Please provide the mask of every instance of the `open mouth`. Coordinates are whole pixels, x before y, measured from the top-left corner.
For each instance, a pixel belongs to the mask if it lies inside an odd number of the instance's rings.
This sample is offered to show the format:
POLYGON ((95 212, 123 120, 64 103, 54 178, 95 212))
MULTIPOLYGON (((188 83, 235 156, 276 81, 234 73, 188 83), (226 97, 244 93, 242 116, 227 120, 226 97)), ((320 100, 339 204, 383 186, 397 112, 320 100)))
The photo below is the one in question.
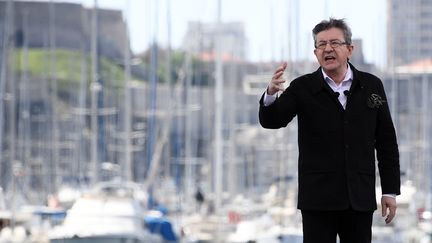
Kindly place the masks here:
POLYGON ((332 56, 326 56, 324 59, 325 61, 329 61, 337 59, 336 58, 332 56))

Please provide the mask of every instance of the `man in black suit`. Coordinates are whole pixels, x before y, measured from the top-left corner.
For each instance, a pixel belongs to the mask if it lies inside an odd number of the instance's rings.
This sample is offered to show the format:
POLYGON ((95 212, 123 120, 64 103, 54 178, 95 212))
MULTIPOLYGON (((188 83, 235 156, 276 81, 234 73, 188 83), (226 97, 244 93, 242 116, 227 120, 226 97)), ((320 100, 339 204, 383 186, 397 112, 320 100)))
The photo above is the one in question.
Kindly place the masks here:
POLYGON ((292 81, 287 89, 283 89, 283 76, 287 62, 278 67, 260 101, 259 118, 261 125, 265 128, 277 129, 286 126, 296 115, 298 120, 298 145, 299 149, 298 168, 298 206, 302 214, 304 243, 335 243, 338 234, 341 243, 370 243, 372 236, 371 228, 373 211, 377 209, 375 190, 375 150, 381 180, 382 196, 381 200, 382 214, 387 224, 393 220, 396 212, 396 195, 400 195, 400 173, 398 145, 382 81, 374 75, 356 70, 349 62, 354 48, 351 41, 351 32, 344 20, 331 18, 316 25, 312 32, 315 44, 314 53, 320 65, 317 71, 302 76, 292 81), (283 91, 279 97, 277 91, 283 91))

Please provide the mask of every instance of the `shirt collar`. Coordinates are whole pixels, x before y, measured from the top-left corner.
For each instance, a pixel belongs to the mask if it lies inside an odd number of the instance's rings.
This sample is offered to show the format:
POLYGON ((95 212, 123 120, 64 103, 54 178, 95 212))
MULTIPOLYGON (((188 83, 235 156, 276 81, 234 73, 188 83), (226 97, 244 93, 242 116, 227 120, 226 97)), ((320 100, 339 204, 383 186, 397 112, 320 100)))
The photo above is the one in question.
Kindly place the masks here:
MULTIPOLYGON (((352 83, 353 77, 353 72, 350 66, 350 65, 347 64, 347 71, 344 78, 340 84, 341 85, 343 85, 345 82, 347 85, 352 83)), ((322 68, 321 70, 324 77, 324 79, 329 85, 334 87, 338 87, 334 81, 334 80, 329 77, 322 68)))

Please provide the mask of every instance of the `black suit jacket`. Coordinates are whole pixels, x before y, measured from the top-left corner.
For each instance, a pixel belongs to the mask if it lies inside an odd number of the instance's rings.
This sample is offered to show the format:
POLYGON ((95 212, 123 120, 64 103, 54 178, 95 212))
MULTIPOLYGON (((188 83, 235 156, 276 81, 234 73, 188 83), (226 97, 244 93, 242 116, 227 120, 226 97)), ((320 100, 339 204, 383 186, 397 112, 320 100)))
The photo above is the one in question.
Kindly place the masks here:
POLYGON ((260 101, 259 118, 261 125, 265 128, 277 129, 286 126, 297 114, 298 124, 298 145, 299 149, 298 168, 298 208, 308 210, 342 210, 350 207, 360 211, 372 211, 377 208, 375 192, 375 158, 377 158, 382 190, 383 194, 400 194, 400 178, 399 155, 396 137, 384 89, 381 80, 374 75, 356 70, 350 63, 353 74, 353 81, 347 99, 345 111, 334 93, 325 81, 322 74, 321 68, 314 72, 300 77, 292 81, 287 89, 269 106, 263 106, 263 96, 260 101))

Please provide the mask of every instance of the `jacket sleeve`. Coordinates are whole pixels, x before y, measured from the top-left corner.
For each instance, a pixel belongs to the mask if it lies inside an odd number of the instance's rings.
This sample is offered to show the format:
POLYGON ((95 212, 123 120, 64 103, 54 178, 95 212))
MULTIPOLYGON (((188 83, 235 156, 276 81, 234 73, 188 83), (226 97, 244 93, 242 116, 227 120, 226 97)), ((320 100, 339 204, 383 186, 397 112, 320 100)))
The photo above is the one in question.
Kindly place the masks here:
POLYGON ((395 129, 392 120, 387 100, 382 82, 379 81, 378 93, 383 99, 385 101, 379 109, 377 117, 377 123, 375 141, 375 146, 377 153, 378 167, 380 175, 382 191, 383 194, 393 194, 400 195, 400 172, 399 153, 395 129))
POLYGON ((269 106, 264 106, 263 101, 264 97, 263 93, 259 102, 259 121, 262 127, 272 129, 276 129, 287 126, 288 123, 293 119, 297 112, 297 108, 295 94, 295 85, 291 85, 294 83, 291 83, 289 87, 269 106))

